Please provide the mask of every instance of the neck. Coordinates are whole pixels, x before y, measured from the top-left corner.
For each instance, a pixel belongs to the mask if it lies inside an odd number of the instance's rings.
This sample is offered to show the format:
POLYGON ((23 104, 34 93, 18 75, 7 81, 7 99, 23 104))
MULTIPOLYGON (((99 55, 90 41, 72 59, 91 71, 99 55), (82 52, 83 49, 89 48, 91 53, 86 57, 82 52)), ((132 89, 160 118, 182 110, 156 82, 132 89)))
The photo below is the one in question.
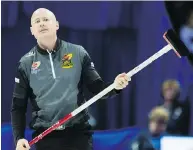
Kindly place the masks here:
POLYGON ((54 49, 57 39, 57 36, 53 36, 55 37, 44 38, 38 41, 37 42, 40 47, 45 50, 50 50, 50 51, 54 49))
POLYGON ((165 100, 164 105, 166 107, 170 107, 172 103, 170 100, 165 100))

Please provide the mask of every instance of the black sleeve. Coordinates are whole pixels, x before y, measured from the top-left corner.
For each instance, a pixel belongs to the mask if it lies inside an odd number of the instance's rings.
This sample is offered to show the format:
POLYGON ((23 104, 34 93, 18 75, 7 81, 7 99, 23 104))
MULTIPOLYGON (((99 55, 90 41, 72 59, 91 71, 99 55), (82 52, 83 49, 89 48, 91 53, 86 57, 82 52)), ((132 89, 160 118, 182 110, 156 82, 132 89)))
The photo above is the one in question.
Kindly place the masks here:
POLYGON ((193 53, 189 53, 189 55, 187 57, 188 60, 192 67, 193 65, 193 53))
POLYGON ((16 143, 17 145, 17 141, 22 138, 24 138, 25 133, 26 119, 26 114, 28 99, 28 81, 25 73, 22 68, 21 64, 20 63, 17 69, 15 80, 15 82, 13 94, 11 109, 11 120, 13 133, 15 145, 16 143))
MULTIPOLYGON (((82 75, 83 77, 83 81, 86 85, 88 89, 91 93, 95 95, 97 94, 110 85, 112 83, 105 83, 100 76, 96 70, 94 66, 94 64, 91 59, 88 53, 85 53, 83 60, 83 71, 82 75)), ((120 90, 113 89, 112 91, 107 94, 103 97, 102 98, 104 99, 109 98, 118 94, 122 91, 120 90)))

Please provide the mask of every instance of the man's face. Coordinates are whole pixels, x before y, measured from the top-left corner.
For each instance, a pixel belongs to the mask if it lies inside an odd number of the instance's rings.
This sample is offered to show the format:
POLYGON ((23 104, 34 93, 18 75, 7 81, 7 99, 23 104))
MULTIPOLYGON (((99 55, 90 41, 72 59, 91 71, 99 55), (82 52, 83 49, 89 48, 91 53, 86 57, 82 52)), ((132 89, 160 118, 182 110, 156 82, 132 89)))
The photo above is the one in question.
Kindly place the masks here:
POLYGON ((163 91, 163 96, 165 100, 167 100, 171 101, 175 98, 176 94, 176 90, 173 88, 168 88, 163 91))
POLYGON ((155 121, 151 121, 149 125, 149 129, 152 135, 159 135, 165 132, 167 125, 166 123, 162 123, 155 121))
POLYGON ((44 9, 39 9, 35 11, 32 16, 31 21, 31 31, 33 36, 34 34, 34 37, 38 40, 43 38, 52 36, 56 35, 56 31, 57 31, 59 27, 58 28, 58 24, 55 17, 53 13, 48 10, 44 9))

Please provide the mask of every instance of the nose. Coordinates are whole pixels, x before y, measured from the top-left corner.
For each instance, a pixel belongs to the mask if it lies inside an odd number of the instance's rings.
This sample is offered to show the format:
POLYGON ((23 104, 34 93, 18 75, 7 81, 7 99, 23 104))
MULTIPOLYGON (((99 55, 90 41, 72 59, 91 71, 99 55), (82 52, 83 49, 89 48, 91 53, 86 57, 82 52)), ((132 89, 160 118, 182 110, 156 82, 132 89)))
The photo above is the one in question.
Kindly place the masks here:
POLYGON ((44 27, 45 25, 43 21, 41 21, 39 25, 41 26, 39 27, 44 27))
POLYGON ((42 24, 41 22, 40 27, 44 27, 45 26, 43 22, 42 24))

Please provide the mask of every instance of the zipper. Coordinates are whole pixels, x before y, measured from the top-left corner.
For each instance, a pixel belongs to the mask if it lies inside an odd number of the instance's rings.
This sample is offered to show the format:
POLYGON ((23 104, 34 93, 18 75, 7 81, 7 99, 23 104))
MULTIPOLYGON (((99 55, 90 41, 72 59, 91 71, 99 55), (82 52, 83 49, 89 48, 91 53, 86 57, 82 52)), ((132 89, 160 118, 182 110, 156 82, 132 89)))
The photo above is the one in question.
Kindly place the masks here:
POLYGON ((52 54, 51 55, 52 51, 51 53, 48 49, 47 51, 49 54, 49 55, 51 66, 53 78, 56 79, 56 76, 53 63, 52 54))

